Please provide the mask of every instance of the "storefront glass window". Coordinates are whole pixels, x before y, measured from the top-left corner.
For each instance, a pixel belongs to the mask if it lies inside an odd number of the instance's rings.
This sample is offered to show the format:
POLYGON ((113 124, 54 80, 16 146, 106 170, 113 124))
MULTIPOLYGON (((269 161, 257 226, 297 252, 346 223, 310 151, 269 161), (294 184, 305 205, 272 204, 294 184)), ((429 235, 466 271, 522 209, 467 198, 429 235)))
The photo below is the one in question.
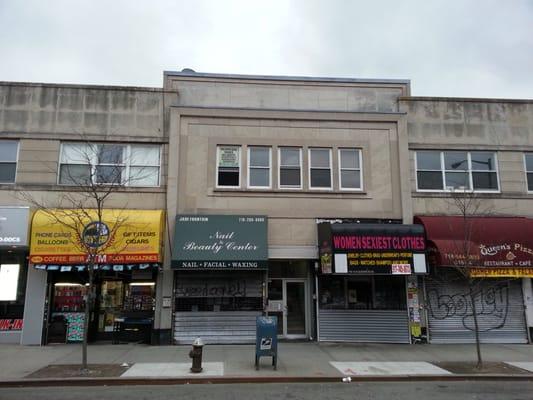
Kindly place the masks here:
POLYGON ((0 295, 0 319, 23 319, 27 272, 27 267, 24 261, 25 259, 23 254, 12 252, 11 253, 7 252, 0 252, 0 281, 0 289, 2 292, 0 295), (3 285, 7 286, 4 291, 3 285))
POLYGON ((405 277, 391 276, 322 276, 319 281, 319 305, 320 309, 329 309, 388 310, 401 310, 406 309, 405 277))
POLYGON ((374 276, 375 290, 375 296, 374 309, 393 310, 397 310, 406 309, 405 278, 396 276, 374 276))
POLYGON ((372 309, 372 277, 355 277, 347 280, 347 287, 346 296, 347 308, 352 309, 372 309))

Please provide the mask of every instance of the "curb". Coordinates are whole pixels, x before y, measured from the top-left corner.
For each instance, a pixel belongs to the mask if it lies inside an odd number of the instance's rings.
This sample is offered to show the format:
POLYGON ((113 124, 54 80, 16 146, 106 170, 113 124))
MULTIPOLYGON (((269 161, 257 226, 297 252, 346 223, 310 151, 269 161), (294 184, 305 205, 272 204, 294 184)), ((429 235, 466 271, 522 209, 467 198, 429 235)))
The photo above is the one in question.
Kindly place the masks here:
POLYGON ((247 383, 252 384, 281 383, 348 383, 371 382, 413 382, 422 381, 426 382, 433 381, 484 381, 488 380, 507 381, 533 381, 533 374, 457 374, 453 375, 401 375, 375 376, 369 375, 351 376, 351 382, 342 382, 343 377, 286 376, 280 377, 273 376, 263 377, 239 376, 217 377, 182 378, 79 378, 28 379, 6 380, 0 382, 0 388, 27 387, 109 386, 142 385, 175 385, 198 384, 242 384, 247 383))

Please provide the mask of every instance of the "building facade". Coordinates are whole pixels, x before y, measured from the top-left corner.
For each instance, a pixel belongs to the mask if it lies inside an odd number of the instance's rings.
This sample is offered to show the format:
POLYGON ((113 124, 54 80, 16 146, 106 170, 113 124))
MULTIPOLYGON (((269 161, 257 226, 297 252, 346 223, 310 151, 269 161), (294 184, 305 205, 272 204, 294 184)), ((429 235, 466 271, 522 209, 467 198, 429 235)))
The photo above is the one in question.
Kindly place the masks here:
POLYGON ((167 328, 172 329, 174 343, 189 343, 197 334, 212 342, 254 341, 255 317, 265 311, 278 317, 278 332, 282 337, 321 340, 410 342, 405 275, 393 275, 391 268, 355 270, 339 267, 335 271, 320 266, 318 249, 318 223, 349 225, 354 230, 361 224, 382 235, 393 235, 398 226, 412 223, 410 193, 407 189, 409 172, 405 113, 400 112, 398 98, 409 94, 409 83, 405 81, 378 81, 195 74, 186 72, 165 74, 165 89, 178 91, 177 103, 170 104, 169 151, 177 157, 170 159, 167 199, 169 221, 178 220, 173 242, 177 243, 171 256, 173 279, 166 279, 164 297, 172 297, 175 313, 167 312, 167 328), (254 266, 226 263, 222 261, 244 261, 240 255, 215 257, 207 254, 216 241, 223 247, 235 243, 268 248, 265 258, 255 260, 254 266), (251 236, 240 232, 238 221, 230 229, 220 216, 241 216, 244 226, 248 219, 264 219, 268 226, 267 243, 255 243, 247 239, 251 236), (199 217, 196 224, 204 227, 204 236, 189 243, 191 218, 199 217), (202 247, 189 256, 182 250, 186 245, 202 247))
POLYGON ((472 313, 478 315, 482 342, 513 343, 528 343, 531 339, 530 332, 532 324, 531 305, 532 298, 531 285, 533 254, 533 196, 532 154, 533 148, 533 102, 516 100, 418 98, 413 97, 400 100, 400 107, 407 116, 413 214, 418 221, 425 226, 433 262, 433 273, 426 278, 426 311, 430 341, 436 343, 471 342, 475 340, 472 313), (476 285, 476 310, 472 310, 472 302, 467 300, 469 289, 464 279, 457 279, 452 267, 463 266, 466 254, 472 274, 480 278, 476 285))
POLYGON ((163 89, 8 83, 0 84, 0 188, 2 281, 12 290, 0 299, 1 341, 28 344, 80 340, 80 317, 87 274, 82 256, 59 226, 76 204, 66 202, 83 182, 116 187, 106 201, 102 223, 116 233, 115 247, 103 253, 89 333, 94 340, 144 340, 156 344, 188 344, 199 335, 208 343, 242 343, 255 341, 255 317, 264 313, 277 317, 280 338, 328 341, 410 343, 427 339, 431 342, 471 342, 473 308, 468 306, 467 287, 454 274, 468 263, 481 278, 476 289, 476 311, 483 328, 482 341, 529 343, 533 249, 533 101, 423 98, 411 97, 409 81, 227 75, 184 72, 165 72, 163 89), (472 199, 478 207, 461 216, 456 202, 472 199), (35 203, 58 210, 56 225, 35 203), (119 215, 128 215, 126 227, 118 227, 119 215), (141 338, 122 335, 127 330, 142 332, 141 338))
POLYGON ((33 84, 1 83, 0 90, 1 181, 2 229, 3 239, 1 245, 2 279, 13 292, 0 299, 2 327, 0 341, 28 344, 45 344, 52 341, 80 342, 84 327, 83 304, 86 294, 87 272, 84 257, 67 226, 84 212, 89 223, 96 204, 89 188, 99 186, 113 188, 111 195, 100 204, 103 214, 101 222, 116 236, 113 240, 115 247, 103 254, 98 266, 103 271, 96 282, 96 297, 89 325, 90 339, 108 339, 116 318, 122 313, 141 320, 157 329, 158 317, 154 306, 157 272, 162 262, 162 236, 164 232, 165 189, 168 140, 165 133, 161 89, 33 84), (148 244, 140 245, 126 235, 136 237, 148 231, 153 236, 148 244), (119 230, 118 216, 130 218, 119 230), (43 210, 56 209, 53 219, 43 210), (116 253, 129 254, 117 260, 116 253))

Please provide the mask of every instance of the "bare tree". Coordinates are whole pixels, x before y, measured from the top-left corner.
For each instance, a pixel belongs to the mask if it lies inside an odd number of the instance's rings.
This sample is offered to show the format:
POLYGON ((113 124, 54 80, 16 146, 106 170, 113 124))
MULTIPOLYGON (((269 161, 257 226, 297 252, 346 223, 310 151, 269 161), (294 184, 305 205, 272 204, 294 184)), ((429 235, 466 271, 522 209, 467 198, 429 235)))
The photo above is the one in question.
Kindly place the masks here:
POLYGON ((48 216, 51 224, 59 224, 71 232, 70 241, 84 256, 88 276, 84 310, 85 315, 82 348, 82 373, 88 374, 87 349, 90 314, 95 302, 95 281, 101 271, 97 266, 109 247, 118 229, 127 223, 127 218, 120 213, 128 207, 125 203, 113 217, 112 223, 104 220, 104 211, 113 195, 135 181, 144 179, 152 173, 149 169, 137 168, 126 176, 124 145, 116 144, 99 144, 85 140, 80 142, 69 143, 68 150, 63 149, 59 172, 59 183, 69 185, 52 200, 36 197, 32 192, 19 192, 17 195, 48 216))
MULTIPOLYGON (((481 350, 479 313, 477 307, 478 300, 482 301, 482 296, 486 279, 472 276, 471 269, 479 266, 480 257, 478 245, 472 240, 479 236, 479 224, 474 223, 478 217, 485 217, 492 214, 491 207, 475 193, 464 188, 453 189, 448 202, 449 208, 452 214, 460 219, 460 224, 456 225, 449 221, 448 226, 449 231, 455 235, 457 239, 452 242, 452 252, 446 260, 447 266, 452 268, 456 272, 455 278, 465 285, 467 290, 465 297, 470 304, 476 350, 477 362, 476 369, 483 369, 483 360, 481 350), (460 231, 455 228, 459 227, 460 231)), ((450 274, 447 274, 445 279, 449 284, 450 274)), ((438 280, 439 278, 434 276, 432 279, 438 280)), ((468 309, 468 304, 463 305, 468 309)), ((465 328, 469 329, 466 324, 465 328)))

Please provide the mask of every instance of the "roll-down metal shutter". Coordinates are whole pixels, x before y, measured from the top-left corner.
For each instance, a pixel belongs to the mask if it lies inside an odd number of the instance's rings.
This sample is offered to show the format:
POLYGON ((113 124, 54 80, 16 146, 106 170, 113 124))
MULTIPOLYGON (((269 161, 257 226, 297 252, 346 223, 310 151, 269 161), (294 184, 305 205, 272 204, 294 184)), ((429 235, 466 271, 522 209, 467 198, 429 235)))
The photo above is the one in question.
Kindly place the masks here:
POLYGON ((196 337, 201 337, 205 343, 213 344, 224 343, 255 343, 256 317, 261 315, 262 297, 262 271, 208 271, 206 272, 184 272, 176 274, 175 295, 176 309, 174 313, 174 343, 179 344, 190 344, 196 337), (232 303, 232 299, 237 300, 238 306, 232 303))
MULTIPOLYGON (((476 311, 480 334, 481 343, 528 343, 521 285, 520 280, 486 279, 477 283, 478 291, 476 298, 476 311)), ((459 280, 445 281, 428 278, 426 282, 426 301, 428 310, 429 338, 431 343, 475 343, 474 321, 468 287, 464 281, 459 280)))
POLYGON ((409 343, 409 332, 407 310, 319 310, 318 316, 319 320, 319 341, 369 342, 396 343, 409 343))

